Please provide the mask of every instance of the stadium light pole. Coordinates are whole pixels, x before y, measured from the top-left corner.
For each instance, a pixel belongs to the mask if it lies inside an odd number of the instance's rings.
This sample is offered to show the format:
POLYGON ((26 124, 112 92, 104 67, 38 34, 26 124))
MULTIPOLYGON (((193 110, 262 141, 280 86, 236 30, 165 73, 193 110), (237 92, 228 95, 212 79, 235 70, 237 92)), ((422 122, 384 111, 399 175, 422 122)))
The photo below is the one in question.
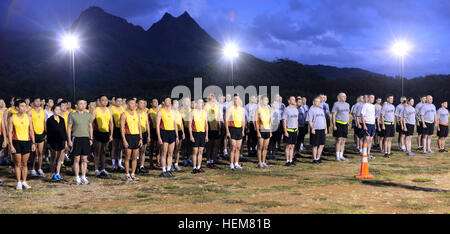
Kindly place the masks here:
POLYGON ((77 102, 76 101, 75 74, 75 50, 79 49, 80 47, 78 39, 75 35, 70 34, 68 35, 63 36, 62 40, 62 44, 63 48, 71 53, 72 72, 73 90, 73 103, 77 102))
POLYGON ((234 59, 238 57, 239 55, 238 49, 237 48, 235 44, 231 43, 228 44, 227 43, 223 49, 223 53, 226 58, 230 60, 231 66, 231 85, 234 86, 234 59))
POLYGON ((399 40, 394 43, 392 47, 392 51, 395 55, 399 57, 401 61, 401 96, 404 96, 404 87, 403 83, 404 77, 404 63, 405 57, 410 49, 410 47, 408 43, 404 40, 399 40))

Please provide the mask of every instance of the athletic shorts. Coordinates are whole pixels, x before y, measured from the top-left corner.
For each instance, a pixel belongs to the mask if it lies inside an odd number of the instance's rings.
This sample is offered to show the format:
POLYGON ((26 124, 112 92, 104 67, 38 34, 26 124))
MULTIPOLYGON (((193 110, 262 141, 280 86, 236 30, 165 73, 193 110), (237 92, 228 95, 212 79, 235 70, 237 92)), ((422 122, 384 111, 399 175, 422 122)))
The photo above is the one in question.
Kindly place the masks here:
POLYGON ((413 124, 406 124, 407 131, 403 133, 406 135, 404 136, 412 136, 414 133, 415 125, 413 124))
MULTIPOLYGON (((355 134, 356 134, 358 138, 363 138, 364 136, 364 132, 363 128, 361 128, 356 127, 355 130, 355 134)), ((362 127, 362 125, 360 126, 362 127)))
POLYGON ((312 146, 316 146, 325 145, 325 141, 326 137, 325 134, 325 130, 323 129, 319 130, 315 130, 315 134, 310 133, 310 143, 312 146))
POLYGON ((143 144, 147 144, 148 140, 149 135, 148 137, 148 131, 144 132, 142 132, 142 142, 143 144))
POLYGON ((61 142, 53 142, 49 143, 50 149, 54 150, 55 151, 60 151, 64 149, 65 149, 65 143, 67 142, 63 141, 59 141, 61 142))
POLYGON ((43 134, 35 134, 35 142, 38 143, 44 142, 45 138, 45 133, 41 133, 43 134))
POLYGON ((3 143, 4 139, 3 135, 0 135, 0 150, 4 149, 3 148, 3 143))
POLYGON ((381 123, 379 126, 381 127, 378 127, 379 121, 379 119, 376 119, 375 125, 376 127, 376 131, 379 137, 380 135, 381 131, 382 133, 381 123))
POLYGON ((88 137, 75 137, 73 141, 73 146, 71 152, 71 156, 75 157, 76 156, 86 156, 90 154, 91 152, 91 148, 90 141, 88 137))
POLYGON ((103 132, 95 131, 93 132, 94 140, 99 142, 102 143, 107 143, 109 140, 110 133, 108 132, 103 132))
POLYGON ((396 131, 401 135, 405 135, 405 133, 402 128, 402 125, 399 123, 397 123, 396 126, 396 131))
POLYGON ((439 127, 440 129, 437 133, 437 135, 439 138, 444 137, 448 137, 448 126, 445 125, 441 125, 440 123, 439 127))
POLYGON ((216 140, 220 138, 219 131, 215 130, 209 130, 208 133, 208 138, 211 140, 216 140))
POLYGON ((235 127, 229 127, 229 131, 231 136, 231 139, 236 140, 241 140, 243 139, 242 128, 242 127, 237 128, 235 127))
POLYGON ((114 127, 113 134, 113 138, 116 139, 122 140, 121 132, 120 128, 114 127))
POLYGON ((265 139, 269 139, 270 137, 270 132, 266 131, 261 131, 263 132, 260 131, 261 138, 265 139))
POLYGON ((197 147, 204 147, 206 143, 206 133, 204 132, 192 132, 192 134, 194 138, 194 142, 192 143, 192 147, 196 148, 197 147))
POLYGON ((297 140, 297 131, 292 132, 288 131, 288 137, 286 139, 286 144, 296 144, 297 140))
POLYGON ((160 130, 160 134, 162 142, 165 143, 171 144, 175 142, 176 142, 176 134, 175 130, 160 130))
POLYGON ((30 141, 25 141, 13 140, 13 145, 16 151, 16 154, 20 154, 22 155, 30 153, 31 151, 32 142, 30 141))
POLYGON ((368 136, 373 137, 375 134, 375 124, 366 124, 367 130, 363 129, 362 132, 364 136, 368 136))
POLYGON ((180 131, 178 131, 178 137, 180 144, 183 139, 183 133, 180 129, 180 131))
POLYGON ((354 128, 352 129, 356 128, 356 124, 355 120, 352 120, 351 124, 351 128, 354 128))
POLYGON ((434 129, 434 125, 436 124, 432 123, 429 123, 425 122, 426 126, 427 127, 423 129, 423 134, 426 135, 433 135, 434 129))
POLYGON ((125 134, 125 138, 128 144, 128 148, 126 148, 132 150, 136 149, 139 149, 139 142, 140 138, 139 134, 125 134))
POLYGON ((385 125, 385 130, 383 131, 383 135, 386 137, 394 137, 395 135, 395 128, 393 124, 390 125, 386 124, 385 125))
POLYGON ((158 139, 156 131, 156 128, 151 128, 150 131, 150 138, 153 142, 153 140, 157 140, 158 139))
POLYGON ((419 135, 423 134, 423 126, 421 121, 419 121, 418 124, 417 128, 417 132, 419 135))
POLYGON ((347 138, 348 134, 348 124, 346 124, 336 123, 336 126, 337 130, 333 130, 333 137, 342 138, 347 138))

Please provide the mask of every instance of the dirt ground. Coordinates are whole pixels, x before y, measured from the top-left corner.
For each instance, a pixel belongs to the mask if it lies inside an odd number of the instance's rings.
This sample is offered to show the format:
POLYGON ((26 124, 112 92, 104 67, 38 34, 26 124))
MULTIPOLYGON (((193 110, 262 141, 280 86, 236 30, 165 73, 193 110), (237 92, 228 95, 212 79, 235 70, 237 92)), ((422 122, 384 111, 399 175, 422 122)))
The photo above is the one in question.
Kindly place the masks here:
MULTIPOLYGON (((424 154, 416 151, 416 157, 409 157, 398 151, 394 151, 394 157, 384 158, 379 152, 375 152, 376 159, 369 161, 370 171, 376 178, 364 180, 354 179, 355 175, 359 174, 361 157, 353 151, 353 136, 349 136, 346 155, 350 160, 336 163, 332 145, 334 141, 330 135, 327 140, 328 153, 323 157, 323 165, 311 164, 310 148, 299 158, 296 166, 284 167, 284 153, 277 153, 277 160, 269 160, 270 169, 256 169, 256 157, 249 157, 250 161, 244 163, 245 170, 239 171, 230 171, 224 163, 217 170, 205 169, 206 173, 194 175, 190 173, 191 169, 182 167, 183 171, 175 174, 175 178, 159 178, 160 170, 152 170, 149 174, 140 176, 141 182, 125 182, 123 174, 115 174, 109 179, 100 179, 93 177, 92 162, 90 168, 90 185, 75 185, 74 179, 70 174, 70 169, 66 169, 68 174, 63 174, 65 181, 57 183, 49 182, 49 174, 44 178, 32 178, 28 180, 33 189, 25 191, 15 191, 15 178, 9 174, 9 169, 4 166, 0 166, 0 179, 5 182, 0 188, 0 213, 143 213, 315 213, 373 214, 378 213, 450 213, 450 153, 424 154)), ((393 147, 397 148, 396 139, 393 147)))

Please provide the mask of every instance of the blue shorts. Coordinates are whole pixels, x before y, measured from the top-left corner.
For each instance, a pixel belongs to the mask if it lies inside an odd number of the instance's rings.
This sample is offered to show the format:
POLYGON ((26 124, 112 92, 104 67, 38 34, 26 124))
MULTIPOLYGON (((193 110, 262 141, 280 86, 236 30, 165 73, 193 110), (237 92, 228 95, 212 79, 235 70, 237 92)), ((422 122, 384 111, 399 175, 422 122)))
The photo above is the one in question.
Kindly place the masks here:
POLYGON ((362 129, 364 130, 362 130, 364 136, 368 136, 372 137, 374 136, 376 131, 375 126, 374 124, 366 124, 367 128, 367 130, 362 129))

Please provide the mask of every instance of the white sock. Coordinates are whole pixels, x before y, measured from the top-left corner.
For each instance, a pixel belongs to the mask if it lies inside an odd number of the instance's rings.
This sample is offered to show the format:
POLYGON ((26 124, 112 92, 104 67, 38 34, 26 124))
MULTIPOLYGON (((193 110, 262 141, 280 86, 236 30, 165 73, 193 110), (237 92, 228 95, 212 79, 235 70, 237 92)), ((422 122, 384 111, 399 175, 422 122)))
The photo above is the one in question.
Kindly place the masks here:
POLYGON ((340 157, 340 152, 336 152, 336 158, 339 159, 340 157))
POLYGON ((178 163, 174 163, 175 166, 178 166, 178 163))
POLYGON ((166 172, 166 167, 162 167, 162 171, 165 172, 166 172))
POLYGON ((118 161, 118 165, 121 166, 122 166, 122 159, 119 159, 118 161))
POLYGON ((197 166, 196 169, 200 169, 200 166, 197 166))
POLYGON ((84 176, 82 176, 81 179, 86 179, 86 177, 84 176))
POLYGON ((234 168, 234 164, 232 163, 230 163, 230 168, 234 168))
POLYGON ((235 167, 239 166, 239 165, 236 161, 234 164, 235 167))
POLYGON ((171 166, 167 166, 167 169, 165 170, 170 171, 171 170, 171 166))
POLYGON ((340 152, 340 158, 345 158, 343 156, 344 152, 340 152))
POLYGON ((286 160, 287 163, 291 162, 289 161, 291 160, 286 160))
POLYGON ((114 159, 112 159, 112 167, 115 167, 116 165, 116 160, 114 159))

